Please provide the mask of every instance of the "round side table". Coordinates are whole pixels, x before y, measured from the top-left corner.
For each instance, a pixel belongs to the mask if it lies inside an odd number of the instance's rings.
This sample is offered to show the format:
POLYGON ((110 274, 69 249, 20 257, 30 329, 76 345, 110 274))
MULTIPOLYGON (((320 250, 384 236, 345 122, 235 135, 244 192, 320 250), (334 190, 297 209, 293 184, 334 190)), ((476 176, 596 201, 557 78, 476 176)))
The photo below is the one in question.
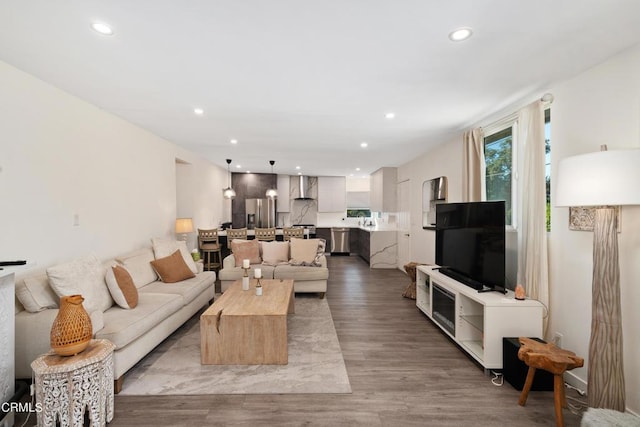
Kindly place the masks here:
POLYGON ((88 408, 88 414, 92 426, 104 426, 113 419, 114 409, 113 360, 113 350, 115 346, 110 340, 91 340, 88 347, 82 352, 74 356, 65 357, 56 355, 52 352, 41 356, 30 364, 35 374, 36 402, 41 403, 42 409, 37 415, 38 426, 56 426, 56 417, 62 426, 83 426, 85 408, 88 408))

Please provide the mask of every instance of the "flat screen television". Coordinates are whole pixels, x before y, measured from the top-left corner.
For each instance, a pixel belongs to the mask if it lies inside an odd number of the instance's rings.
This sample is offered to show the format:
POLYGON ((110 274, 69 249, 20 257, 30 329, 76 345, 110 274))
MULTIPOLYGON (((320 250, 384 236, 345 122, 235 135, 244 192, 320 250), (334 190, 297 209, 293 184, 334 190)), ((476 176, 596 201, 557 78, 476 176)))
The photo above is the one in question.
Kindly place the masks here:
POLYGON ((506 292, 505 247, 505 201, 490 201, 485 202, 449 203, 436 205, 436 263, 440 268, 440 272, 462 283, 480 291, 494 291, 506 292))

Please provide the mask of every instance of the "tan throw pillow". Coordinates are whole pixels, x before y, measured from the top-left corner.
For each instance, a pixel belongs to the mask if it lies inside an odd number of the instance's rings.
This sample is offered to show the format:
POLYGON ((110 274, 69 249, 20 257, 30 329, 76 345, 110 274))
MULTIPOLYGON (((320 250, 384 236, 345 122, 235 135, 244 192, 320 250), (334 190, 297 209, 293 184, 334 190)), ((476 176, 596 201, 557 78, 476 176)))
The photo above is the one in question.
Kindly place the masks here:
POLYGON ((308 239, 292 238, 290 241, 291 256, 290 265, 314 265, 314 263, 318 254, 320 239, 308 239))
POLYGON ((132 277, 129 273, 127 269, 119 265, 115 265, 107 269, 105 280, 109 289, 110 293, 117 305, 125 309, 131 309, 136 307, 138 303, 138 292, 132 277))
POLYGON ((160 238, 152 238, 152 244, 154 253, 156 259, 164 258, 172 254, 177 250, 179 250, 186 264, 193 273, 198 273, 197 267, 186 245, 186 241, 178 241, 160 238))
POLYGON ((277 265, 283 263, 287 263, 289 260, 289 243, 287 242, 271 241, 273 242, 261 242, 262 250, 262 256, 263 264, 268 265, 277 265))
POLYGON ((182 256, 180 250, 176 250, 172 255, 152 261, 151 264, 162 281, 166 283, 173 283, 195 277, 195 275, 187 265, 182 256))
POLYGON ((235 267, 241 267, 243 259, 249 259, 251 264, 259 264, 263 262, 260 256, 260 248, 259 241, 256 240, 240 241, 234 239, 231 243, 231 249, 235 259, 235 267))

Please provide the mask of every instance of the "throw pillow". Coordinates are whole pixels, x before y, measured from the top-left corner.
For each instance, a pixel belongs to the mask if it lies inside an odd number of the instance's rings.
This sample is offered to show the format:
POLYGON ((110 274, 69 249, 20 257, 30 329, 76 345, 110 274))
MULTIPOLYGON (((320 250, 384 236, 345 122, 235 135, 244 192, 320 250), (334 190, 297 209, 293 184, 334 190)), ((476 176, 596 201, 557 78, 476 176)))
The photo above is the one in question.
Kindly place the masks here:
POLYGON ((155 260, 154 252, 150 246, 124 255, 120 257, 116 258, 117 262, 124 266, 131 276, 136 287, 139 288, 157 280, 158 277, 155 271, 151 266, 150 262, 155 260))
POLYGON ((260 256, 260 248, 259 241, 255 240, 242 241, 234 240, 231 243, 231 249, 235 259, 235 267, 241 267, 243 259, 249 259, 251 264, 259 264, 263 262, 260 256))
POLYGON ((293 238, 290 240, 291 256, 290 265, 307 265, 309 266, 314 265, 318 252, 321 239, 307 239, 293 238))
POLYGON ((30 276, 16 282, 16 296, 28 312, 38 312, 47 309, 58 308, 59 298, 50 286, 46 273, 33 276, 30 276))
POLYGON ((174 283, 191 278, 195 277, 195 275, 186 264, 181 254, 181 250, 177 250, 169 256, 152 261, 151 264, 162 281, 166 283, 174 283))
POLYGON ((132 277, 124 267, 117 264, 107 269, 106 278, 106 282, 110 293, 117 305, 125 309, 131 309, 136 307, 138 303, 138 292, 132 277))
POLYGON ((59 297, 68 295, 81 294, 84 299, 83 306, 88 313, 99 310, 104 312, 114 304, 105 281, 105 268, 93 254, 70 262, 47 268, 47 273, 51 287, 59 297))
POLYGON ((287 263, 289 260, 289 243, 285 242, 273 241, 269 242, 262 242, 262 263, 266 265, 272 265, 274 266, 283 263, 287 263))
POLYGON ((179 250, 185 262, 190 270, 195 274, 198 272, 196 264, 190 254, 185 241, 177 241, 168 239, 156 238, 152 238, 152 245, 156 260, 160 258, 164 258, 173 254, 177 250, 179 250))

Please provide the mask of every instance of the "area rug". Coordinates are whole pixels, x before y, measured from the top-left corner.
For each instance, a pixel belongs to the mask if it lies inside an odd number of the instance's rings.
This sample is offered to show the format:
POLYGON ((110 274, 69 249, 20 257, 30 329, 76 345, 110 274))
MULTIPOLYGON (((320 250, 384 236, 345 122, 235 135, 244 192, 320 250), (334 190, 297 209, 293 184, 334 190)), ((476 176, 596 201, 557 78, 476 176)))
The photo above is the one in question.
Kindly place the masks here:
POLYGON ((339 343, 327 301, 316 296, 304 295, 295 297, 295 313, 288 317, 288 343, 289 365, 200 365, 200 345, 199 316, 195 316, 184 325, 127 373, 120 395, 197 395, 220 394, 279 394, 302 393, 352 393, 339 343))

